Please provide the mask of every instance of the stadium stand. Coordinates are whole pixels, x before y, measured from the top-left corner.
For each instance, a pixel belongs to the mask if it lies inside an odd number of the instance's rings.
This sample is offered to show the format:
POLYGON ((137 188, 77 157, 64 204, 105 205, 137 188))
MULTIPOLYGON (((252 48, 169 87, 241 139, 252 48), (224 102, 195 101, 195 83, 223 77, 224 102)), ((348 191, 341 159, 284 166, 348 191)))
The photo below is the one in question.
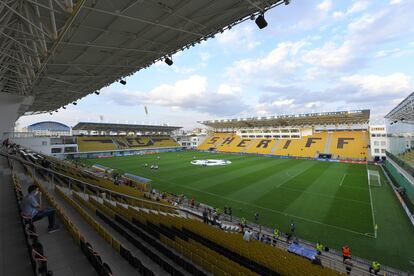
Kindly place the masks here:
POLYGON ((83 152, 96 151, 101 151, 116 150, 117 148, 113 141, 111 137, 99 136, 89 136, 85 137, 78 137, 77 140, 79 151, 83 152))
POLYGON ((166 136, 101 136, 79 136, 77 139, 78 146, 80 152, 105 151, 133 149, 144 148, 146 149, 151 148, 174 147, 178 147, 179 145, 173 138, 166 136))
MULTIPOLYGON (((174 272, 176 276, 185 271, 191 274, 202 275, 209 273, 221 275, 338 275, 338 272, 318 265, 313 265, 307 260, 286 251, 284 247, 274 247, 262 242, 254 240, 245 243, 241 234, 233 232, 226 232, 216 227, 203 223, 197 215, 186 213, 181 209, 172 206, 138 197, 130 197, 127 193, 121 192, 106 193, 107 189, 102 187, 84 183, 79 183, 67 172, 76 171, 76 175, 83 177, 81 181, 91 182, 89 173, 83 172, 88 176, 82 175, 81 168, 67 167, 64 174, 55 174, 52 178, 46 169, 53 169, 68 166, 67 162, 47 164, 42 155, 32 153, 30 156, 26 151, 26 160, 37 165, 42 164, 45 169, 27 169, 26 173, 36 172, 39 185, 48 185, 53 182, 57 185, 42 190, 45 194, 49 193, 49 199, 60 213, 63 208, 61 198, 75 209, 115 251, 119 255, 133 267, 141 260, 131 248, 133 246, 168 272, 174 272), (150 253, 143 248, 149 247, 140 245, 142 242, 153 245, 154 252, 150 253)), ((331 260, 327 259, 321 263, 328 264, 331 260)), ((339 271, 344 272, 344 268, 340 264, 339 271)), ((144 269, 145 264, 141 262, 140 269, 144 269)), ((360 274, 362 268, 354 267, 360 274)), ((150 267, 148 276, 154 268, 150 267)), ((110 269, 117 270, 112 265, 110 269)))
POLYGON ((255 138, 243 138, 233 133, 212 133, 198 148, 198 150, 204 150, 213 149, 220 152, 233 152, 257 154, 268 154, 286 156, 312 158, 317 158, 321 153, 326 154, 331 154, 333 158, 340 159, 354 159, 363 160, 368 158, 368 141, 369 139, 367 131, 337 131, 329 132, 323 131, 296 139, 255 138))
POLYGON ((368 132, 364 131, 338 131, 332 133, 332 141, 330 151, 334 158, 342 159, 346 158, 363 159, 368 159, 368 141, 369 139, 368 132))
POLYGON ((410 165, 410 166, 414 168, 414 151, 408 150, 410 151, 407 151, 398 155, 397 157, 398 157, 403 160, 410 165))
POLYGON ((274 147, 279 140, 273 139, 254 139, 250 146, 247 150, 246 152, 248 153, 263 154, 271 154, 271 152, 274 147))
POLYGON ((216 148, 222 143, 224 139, 228 137, 233 134, 227 133, 211 133, 209 137, 205 139, 201 145, 199 145, 198 149, 201 150, 208 150, 212 148, 216 148))
POLYGON ((242 236, 238 234, 227 233, 217 228, 205 224, 198 220, 145 211, 106 202, 102 204, 94 200, 94 204, 108 215, 112 216, 132 228, 137 227, 148 232, 154 237, 160 240, 215 275, 225 275, 229 273, 233 275, 272 275, 276 274, 289 275, 303 275, 307 273, 314 275, 338 275, 338 273, 332 270, 313 265, 304 259, 257 241, 247 243, 243 241, 242 236), (108 207, 112 211, 108 211, 104 206, 108 207))

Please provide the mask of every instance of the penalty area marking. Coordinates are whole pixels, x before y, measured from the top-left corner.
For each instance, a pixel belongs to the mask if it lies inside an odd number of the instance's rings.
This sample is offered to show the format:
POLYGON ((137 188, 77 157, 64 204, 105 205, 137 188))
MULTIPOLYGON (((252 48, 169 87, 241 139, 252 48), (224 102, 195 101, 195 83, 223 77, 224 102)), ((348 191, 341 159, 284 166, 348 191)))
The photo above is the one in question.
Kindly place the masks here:
POLYGON ((177 186, 185 188, 191 190, 221 198, 227 200, 254 207, 283 215, 288 216, 308 222, 317 224, 330 227, 337 229, 355 234, 372 238, 376 238, 371 234, 373 233, 364 233, 352 230, 338 226, 324 223, 310 219, 294 215, 276 210, 269 208, 264 207, 254 204, 244 202, 227 197, 219 195, 214 193, 208 192, 193 188, 183 185, 175 185, 177 186))

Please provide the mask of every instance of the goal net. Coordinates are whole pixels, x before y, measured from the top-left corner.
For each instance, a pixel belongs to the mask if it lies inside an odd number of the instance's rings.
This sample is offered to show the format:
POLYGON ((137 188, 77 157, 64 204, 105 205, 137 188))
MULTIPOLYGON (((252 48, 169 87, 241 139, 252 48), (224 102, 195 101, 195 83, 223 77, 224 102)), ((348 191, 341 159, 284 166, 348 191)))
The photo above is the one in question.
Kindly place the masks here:
POLYGON ((369 184, 370 186, 381 187, 380 175, 378 171, 374 170, 368 170, 368 178, 369 184))

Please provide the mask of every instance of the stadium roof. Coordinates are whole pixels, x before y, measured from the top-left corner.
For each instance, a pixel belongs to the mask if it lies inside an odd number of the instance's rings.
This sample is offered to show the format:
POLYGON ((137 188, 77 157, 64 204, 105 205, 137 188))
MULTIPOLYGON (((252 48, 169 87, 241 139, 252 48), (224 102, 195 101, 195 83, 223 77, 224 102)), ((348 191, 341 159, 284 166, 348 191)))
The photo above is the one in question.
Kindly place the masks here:
POLYGON ((244 118, 234 119, 214 120, 199 122, 200 123, 216 129, 225 128, 239 128, 262 127, 272 127, 295 126, 313 125, 334 124, 363 124, 369 122, 370 110, 356 110, 354 111, 347 111, 331 112, 315 113, 291 115, 284 115, 265 117, 244 118))
POLYGON ((53 121, 41 121, 43 122, 38 122, 27 126, 28 130, 42 130, 61 131, 70 131, 70 127, 62 123, 53 121))
POLYGON ((390 120, 392 124, 393 123, 402 122, 407 123, 414 124, 414 92, 411 93, 411 94, 400 103, 385 116, 385 118, 390 120))
POLYGON ((33 105, 28 109, 28 113, 52 111, 83 97, 153 64, 166 56, 190 47, 249 18, 253 14, 257 14, 284 3, 288 4, 290 0, 180 0, 158 1, 130 0, 53 0, 2 0, 0 6, 0 16, 2 23, 0 27, 0 92, 29 96, 34 96, 33 105))
POLYGON ((182 127, 172 126, 150 125, 123 124, 107 123, 80 122, 71 129, 76 130, 99 131, 108 131, 131 132, 169 132, 180 129, 182 127))

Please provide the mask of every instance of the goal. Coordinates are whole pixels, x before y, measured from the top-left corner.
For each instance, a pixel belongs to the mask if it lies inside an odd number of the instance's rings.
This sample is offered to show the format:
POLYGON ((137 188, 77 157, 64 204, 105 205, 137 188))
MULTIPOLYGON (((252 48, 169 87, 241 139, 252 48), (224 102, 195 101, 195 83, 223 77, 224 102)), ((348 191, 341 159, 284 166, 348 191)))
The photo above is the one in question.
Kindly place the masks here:
POLYGON ((379 187, 381 187, 382 186, 379 172, 375 170, 368 170, 368 181, 370 186, 379 187))

